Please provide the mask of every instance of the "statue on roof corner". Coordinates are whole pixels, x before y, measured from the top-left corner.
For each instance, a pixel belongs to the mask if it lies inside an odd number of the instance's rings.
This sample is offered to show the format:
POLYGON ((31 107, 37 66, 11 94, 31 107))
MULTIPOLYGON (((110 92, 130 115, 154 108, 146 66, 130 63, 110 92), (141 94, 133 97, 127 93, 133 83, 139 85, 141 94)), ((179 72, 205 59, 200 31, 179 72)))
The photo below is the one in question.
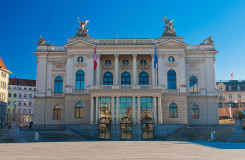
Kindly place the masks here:
POLYGON ((204 42, 199 44, 203 45, 213 45, 214 42, 216 42, 212 40, 212 36, 210 36, 206 39, 202 41, 204 42))
POLYGON ((46 40, 42 38, 41 34, 40 36, 40 40, 36 43, 39 45, 45 45, 46 44, 46 40))
POLYGON ((78 18, 78 22, 80 23, 80 29, 77 28, 76 30, 77 30, 76 36, 88 36, 88 28, 85 28, 87 24, 89 21, 90 20, 86 20, 84 23, 82 19, 82 21, 79 20, 79 16, 78 18))
POLYGON ((165 30, 163 34, 163 36, 176 36, 175 27, 173 25, 173 20, 167 20, 167 17, 163 17, 165 18, 161 18, 164 20, 165 24, 166 25, 162 28, 165 28, 165 30))

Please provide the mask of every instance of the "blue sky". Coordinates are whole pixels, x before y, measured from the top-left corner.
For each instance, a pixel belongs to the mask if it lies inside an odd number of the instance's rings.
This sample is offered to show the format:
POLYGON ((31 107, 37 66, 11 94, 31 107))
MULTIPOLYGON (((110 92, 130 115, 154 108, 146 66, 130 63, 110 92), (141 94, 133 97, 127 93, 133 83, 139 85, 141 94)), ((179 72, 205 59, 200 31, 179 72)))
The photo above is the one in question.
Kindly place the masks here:
POLYGON ((215 42, 216 48, 219 52, 216 57, 216 80, 230 80, 232 71, 234 74, 234 79, 245 80, 245 19, 245 1, 241 0, 231 1, 233 0, 204 0, 185 1, 145 0, 136 1, 128 0, 119 1, 113 0, 95 1, 81 0, 77 1, 73 0, 66 1, 56 0, 48 1, 44 0, 40 1, 26 0, 0 0, 0 55, 8 69, 14 73, 10 76, 26 79, 36 79, 36 57, 33 53, 36 49, 36 43, 39 39, 39 35, 57 45, 62 45, 66 44, 67 38, 74 36, 79 25, 77 17, 84 20, 90 19, 88 26, 90 36, 97 38, 115 38, 117 32, 118 38, 133 38, 135 32, 136 38, 156 38, 162 36, 164 23, 161 18, 166 16, 174 21, 174 25, 178 36, 184 37, 187 44, 193 45, 197 45, 210 35, 212 35, 215 42))

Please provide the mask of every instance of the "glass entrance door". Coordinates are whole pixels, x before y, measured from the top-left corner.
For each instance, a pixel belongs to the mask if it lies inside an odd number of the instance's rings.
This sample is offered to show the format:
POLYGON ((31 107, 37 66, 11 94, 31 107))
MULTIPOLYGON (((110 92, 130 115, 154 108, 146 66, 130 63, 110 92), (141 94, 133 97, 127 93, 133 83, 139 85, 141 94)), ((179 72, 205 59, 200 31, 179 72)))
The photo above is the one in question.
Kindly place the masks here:
POLYGON ((142 122, 142 139, 145 140, 152 140, 154 136, 154 125, 152 119, 148 117, 147 117, 143 119, 142 122))
POLYGON ((120 128, 121 132, 121 140, 131 140, 132 138, 132 123, 130 119, 126 117, 122 119, 121 122, 120 128))
POLYGON ((105 118, 101 118, 100 120, 99 127, 99 139, 102 140, 110 140, 110 134, 111 128, 110 121, 109 119, 104 117, 105 118))

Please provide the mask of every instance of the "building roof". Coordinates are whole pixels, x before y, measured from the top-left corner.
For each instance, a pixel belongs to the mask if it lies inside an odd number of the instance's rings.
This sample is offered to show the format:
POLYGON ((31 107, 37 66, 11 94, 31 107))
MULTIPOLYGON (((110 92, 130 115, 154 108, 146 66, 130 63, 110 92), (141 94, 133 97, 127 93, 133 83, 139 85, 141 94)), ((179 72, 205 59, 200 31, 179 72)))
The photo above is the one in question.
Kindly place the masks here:
POLYGON ((36 80, 23 79, 13 78, 9 78, 9 85, 13 85, 24 86, 31 86, 35 87, 36 85, 36 80))
POLYGON ((216 84, 220 83, 224 83, 226 86, 226 91, 241 91, 245 91, 245 80, 240 81, 238 80, 230 80, 228 81, 224 81, 216 82, 216 84), (240 90, 239 89, 240 86, 240 90))
POLYGON ((11 71, 8 70, 2 60, 0 56, 0 69, 2 69, 9 73, 10 74, 12 74, 11 71))

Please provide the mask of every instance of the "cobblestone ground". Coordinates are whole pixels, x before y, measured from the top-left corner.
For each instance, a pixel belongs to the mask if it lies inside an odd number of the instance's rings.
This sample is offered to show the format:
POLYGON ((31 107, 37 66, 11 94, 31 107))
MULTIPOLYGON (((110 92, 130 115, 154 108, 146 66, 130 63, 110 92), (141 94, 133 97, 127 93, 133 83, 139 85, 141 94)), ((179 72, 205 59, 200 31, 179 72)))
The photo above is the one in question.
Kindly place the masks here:
POLYGON ((9 160, 13 159, 24 160, 49 160, 80 159, 87 160, 85 159, 94 160, 92 159, 100 160, 104 159, 108 160, 113 159, 156 159, 165 159, 172 160, 187 159, 196 160, 203 159, 222 160, 226 159, 245 160, 245 143, 236 143, 214 142, 190 142, 168 141, 96 141, 98 142, 93 141, 89 142, 49 142, 27 143, 0 143, 0 158, 1 160, 5 159, 9 160))

